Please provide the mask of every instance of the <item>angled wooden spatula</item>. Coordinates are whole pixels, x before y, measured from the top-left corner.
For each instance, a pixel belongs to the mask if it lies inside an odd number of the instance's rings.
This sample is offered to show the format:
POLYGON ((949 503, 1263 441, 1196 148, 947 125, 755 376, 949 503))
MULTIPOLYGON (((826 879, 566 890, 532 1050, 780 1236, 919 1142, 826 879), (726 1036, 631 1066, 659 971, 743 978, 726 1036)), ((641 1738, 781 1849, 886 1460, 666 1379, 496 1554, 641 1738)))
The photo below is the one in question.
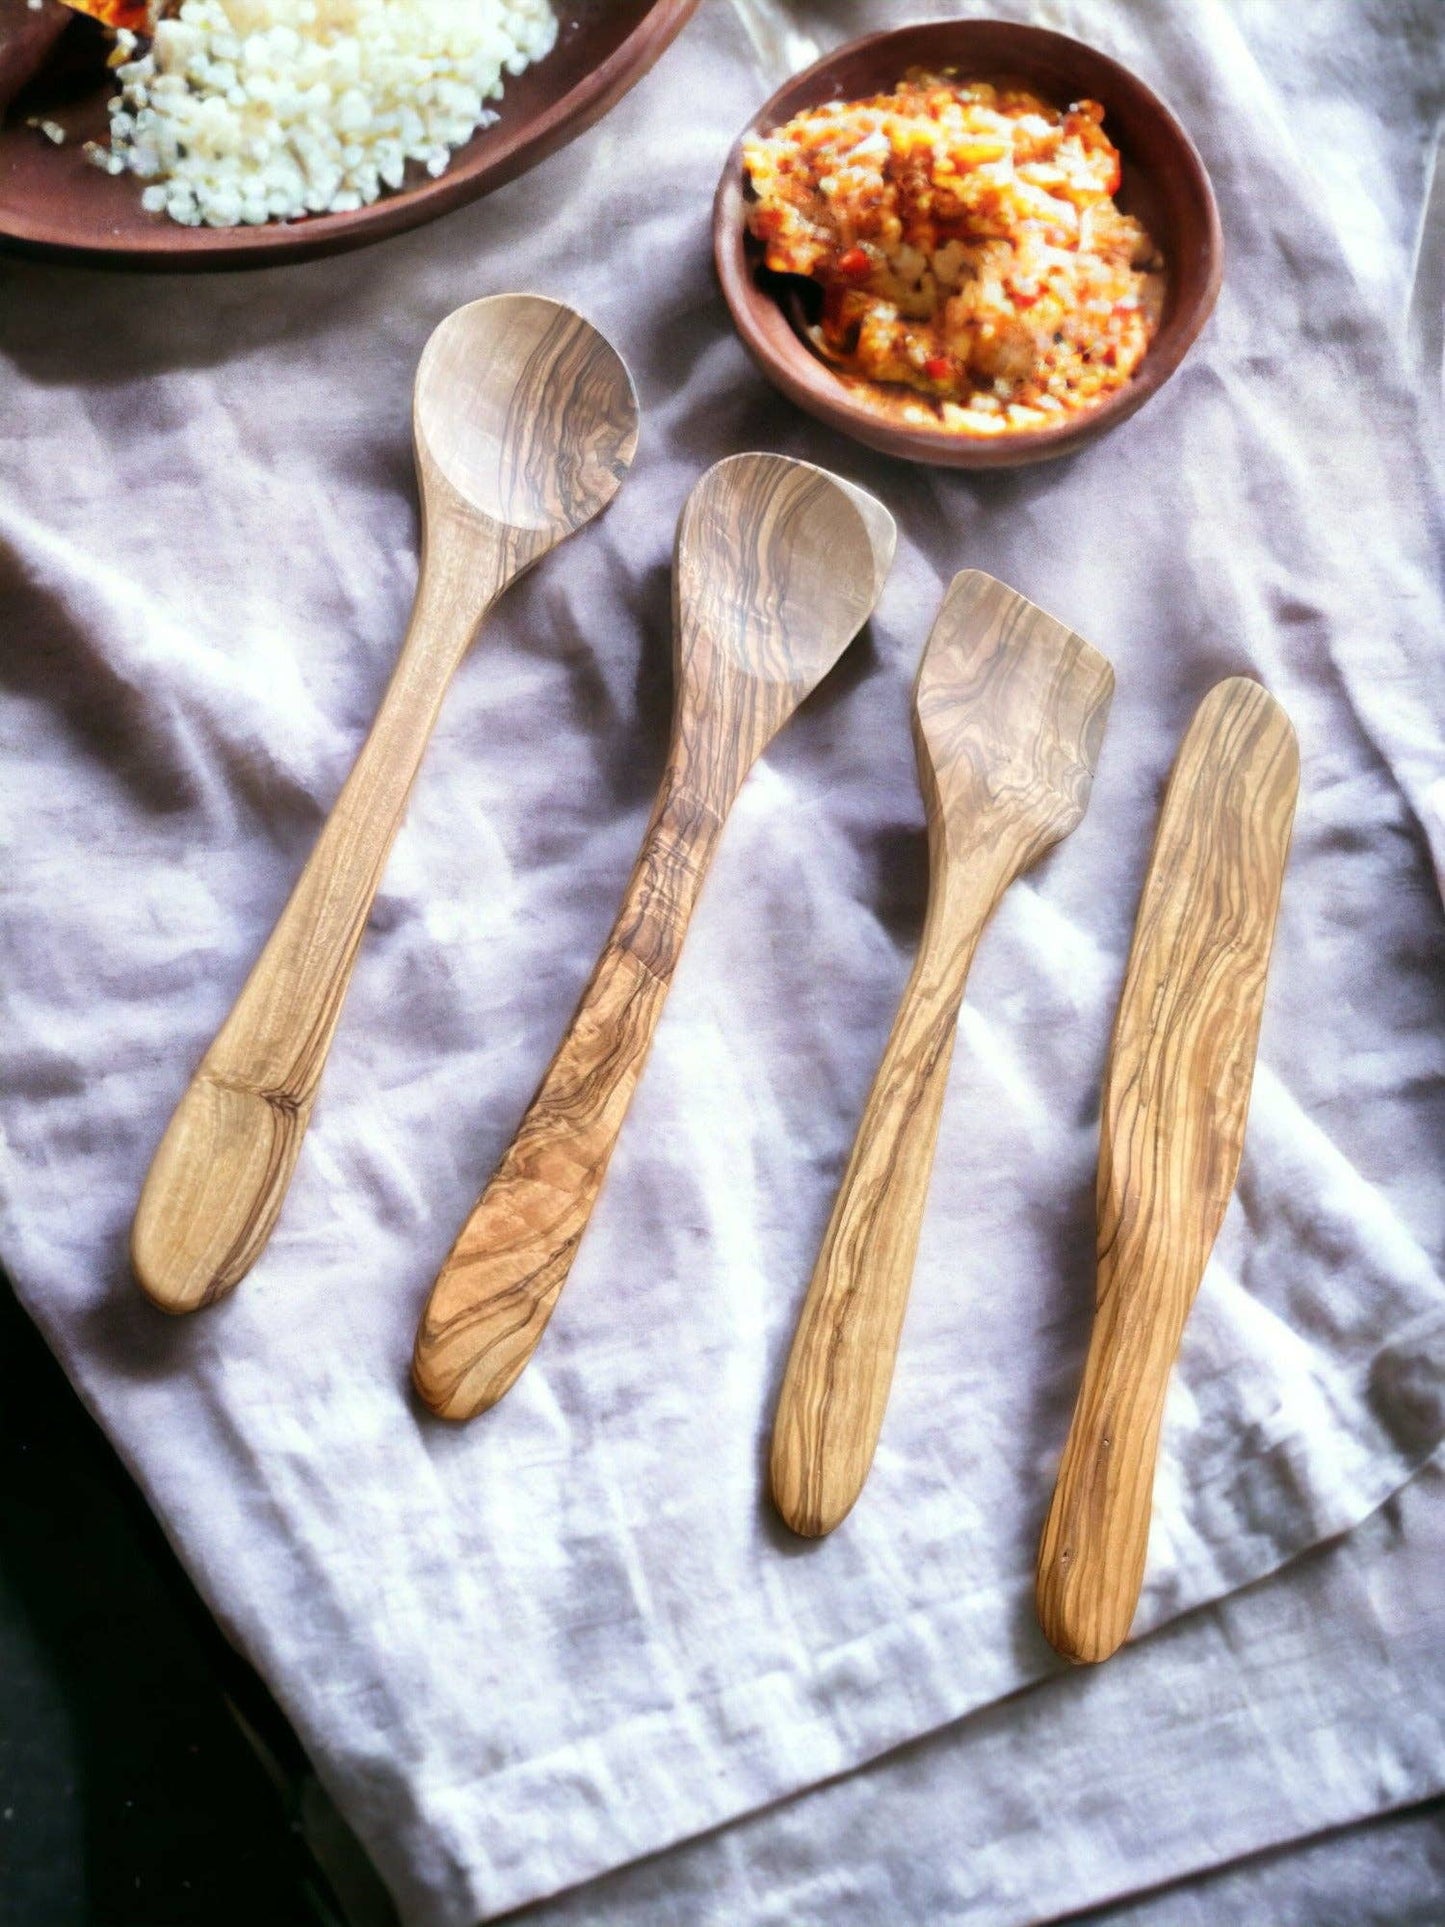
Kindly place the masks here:
POLYGON ((439 1416, 464 1420, 494 1404, 518 1377, 537 1345, 570 1270, 655 1031, 693 910, 728 812, 753 763, 867 620, 891 563, 895 534, 892 518, 873 497, 821 469, 775 455, 745 453, 717 463, 695 486, 679 519, 674 568, 675 689, 672 740, 652 817, 616 923, 561 1045, 510 1147, 455 1242, 426 1306, 417 1337, 413 1374, 419 1394, 439 1416))
POLYGON ((837 1527, 858 1497, 871 1465, 887 1402, 914 1264, 947 1078, 968 970, 981 933, 1007 886, 1077 825, 1086 809, 1113 688, 1109 664, 1078 636, 994 578, 968 570, 954 578, 933 628, 920 666, 915 701, 915 739, 928 819, 930 895, 919 952, 871 1091, 794 1338, 773 1430, 770 1483, 779 1513, 796 1532, 817 1537, 837 1527))
POLYGON ((1124 1641, 1135 1613, 1146 1559, 1156 1455, 1169 1374, 1235 1181, 1242 1148, 1269 962, 1300 776, 1295 735, 1280 705, 1254 680, 1234 678, 1215 686, 1197 710, 1176 761, 1160 815, 1115 1026, 1102 1103, 1098 1189, 1096 1314, 1083 1380, 1039 1552, 1036 1597, 1042 1630, 1060 1653, 1078 1662, 1105 1660, 1124 1641))

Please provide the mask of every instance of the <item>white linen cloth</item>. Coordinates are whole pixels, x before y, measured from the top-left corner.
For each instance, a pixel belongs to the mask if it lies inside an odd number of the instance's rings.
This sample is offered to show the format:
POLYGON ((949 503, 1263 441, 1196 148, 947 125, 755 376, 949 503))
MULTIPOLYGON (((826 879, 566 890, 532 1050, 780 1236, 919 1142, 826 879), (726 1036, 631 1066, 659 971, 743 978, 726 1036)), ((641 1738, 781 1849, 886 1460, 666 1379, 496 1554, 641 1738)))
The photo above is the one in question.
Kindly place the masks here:
MULTIPOLYGON (((412 1920, 459 1923, 523 1902, 811 1785, 1034 1680, 1052 1664, 1031 1623, 1029 1570, 1087 1330, 1097 1085, 1160 784, 1194 702, 1219 675, 1253 667, 1295 717, 1306 773, 1240 1192, 1194 1316, 1171 1399, 1141 1630, 1267 1572, 1377 1507, 1440 1441, 1442 926, 1424 836, 1443 852, 1439 536, 1417 412, 1364 276, 1354 280, 1231 15, 1206 1, 1170 11, 1082 5, 1044 11, 1138 66, 1184 113, 1219 188, 1231 261, 1218 316, 1177 380, 1129 426, 1069 464, 978 482, 890 465, 794 416, 746 366, 709 277, 706 202, 731 136, 768 85, 732 12, 709 5, 655 75, 584 141, 478 208, 359 257, 258 276, 167 284, 6 265, 0 277, 7 466, 0 521, 7 808, 0 1249, 25 1300, 148 1493, 213 1608, 267 1677, 412 1920), (646 409, 640 459, 614 510, 514 592, 459 678, 386 880, 282 1226, 250 1280, 214 1314, 172 1326, 137 1301, 124 1276, 124 1230, 159 1130, 289 888, 395 658, 415 565, 406 400, 428 328, 460 300, 512 285, 576 299, 634 365, 646 409), (782 446, 873 486, 900 519, 900 557, 873 629, 756 773, 730 826, 606 1191, 543 1349, 504 1407, 462 1433, 423 1420, 404 1391, 410 1329, 436 1264, 519 1117, 611 918, 659 767, 667 704, 668 553, 678 506, 706 462, 740 446, 782 446), (990 567, 1085 632, 1115 662, 1120 685, 1091 813, 1073 839, 1004 905, 974 970, 889 1426, 864 1502, 831 1542, 801 1548, 761 1501, 761 1453, 792 1321, 916 934, 923 874, 906 689, 943 583, 962 565, 990 567)), ((885 14, 828 10, 833 37, 885 14)))
MULTIPOLYGON (((1181 1619, 1099 1668, 1069 1671, 898 1750, 885 1761, 525 1911, 525 1927, 851 1927, 1018 1926, 1073 1917, 1130 1893, 1186 1882, 1173 1903, 1142 1905, 1139 1927, 1238 1922, 1281 1927, 1292 1888, 1283 1864, 1262 1907, 1238 1873, 1241 1905, 1225 1902, 1222 1876, 1188 1900, 1191 1877, 1286 1841, 1305 1841, 1367 1813, 1407 1806, 1440 1791, 1445 1760, 1445 1607, 1438 1579, 1445 1556, 1445 1454, 1352 1533, 1305 1556, 1289 1570, 1181 1619)), ((1409 1865, 1381 1878, 1374 1913, 1345 1904, 1340 1889, 1301 1919, 1310 1927, 1403 1927, 1418 1877, 1409 1865)), ((1443 1886, 1437 1882, 1421 1927, 1436 1927, 1443 1886)))

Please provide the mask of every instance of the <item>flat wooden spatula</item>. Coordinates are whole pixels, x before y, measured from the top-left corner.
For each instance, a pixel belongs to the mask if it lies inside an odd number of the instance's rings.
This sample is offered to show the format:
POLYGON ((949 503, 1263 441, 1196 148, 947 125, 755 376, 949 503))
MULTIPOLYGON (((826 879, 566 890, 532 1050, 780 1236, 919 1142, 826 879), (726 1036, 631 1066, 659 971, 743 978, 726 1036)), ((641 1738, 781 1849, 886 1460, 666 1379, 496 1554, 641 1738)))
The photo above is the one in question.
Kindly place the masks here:
POLYGON ((954 578, 929 637, 915 689, 915 739, 928 819, 930 895, 919 952, 871 1091, 794 1338, 774 1426, 770 1482, 779 1514, 798 1533, 818 1537, 836 1527, 855 1502, 871 1466, 893 1375, 965 981, 982 930, 1008 885, 1076 826, 1086 809, 1113 688, 1110 665, 1081 638, 994 578, 968 570, 954 578))
POLYGON ((1235 677, 1216 686, 1203 700, 1185 737, 1165 797, 1139 910, 1106 1076, 1101 1115, 1096 1312, 1085 1372, 1039 1553, 1036 1598, 1042 1630, 1061 1654, 1080 1663, 1102 1661, 1124 1641, 1134 1616, 1145 1565, 1159 1433, 1169 1373, 1236 1178, 1255 1063, 1266 978, 1298 788, 1299 766, 1294 731, 1279 704, 1255 681, 1235 677))

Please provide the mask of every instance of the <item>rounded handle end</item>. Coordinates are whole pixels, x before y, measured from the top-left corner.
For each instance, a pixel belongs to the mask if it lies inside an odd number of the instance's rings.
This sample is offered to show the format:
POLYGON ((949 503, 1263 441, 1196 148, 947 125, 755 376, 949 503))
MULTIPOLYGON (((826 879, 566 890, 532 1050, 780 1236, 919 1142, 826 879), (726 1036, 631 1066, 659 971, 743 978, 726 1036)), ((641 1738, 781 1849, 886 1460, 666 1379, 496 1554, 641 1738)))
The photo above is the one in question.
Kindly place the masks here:
POLYGON ((149 1300, 167 1313, 179 1315, 206 1308, 230 1292, 248 1271, 276 1223, 310 1109, 286 1098, 224 1084, 201 1068, 171 1119, 145 1180, 132 1229, 129 1255, 136 1282, 149 1300))
POLYGON ((590 1202, 553 1194, 521 1177, 506 1159, 469 1218, 437 1278, 418 1325, 411 1376, 418 1395, 435 1416, 458 1423, 473 1418, 497 1403, 518 1379, 536 1349, 569 1270, 590 1202))
POLYGON ((1059 1655, 1074 1664, 1097 1664, 1109 1658, 1125 1641, 1133 1615, 1133 1600, 1122 1613, 1107 1610, 1106 1603, 1089 1587, 1074 1585, 1069 1570, 1069 1548, 1060 1548, 1049 1553, 1041 1552, 1036 1589, 1037 1616, 1045 1638, 1059 1655))
POLYGON ((1040 1543, 1036 1573, 1036 1607, 1042 1632, 1056 1651, 1075 1664, 1096 1664, 1112 1656, 1128 1637, 1142 1587, 1147 1552, 1152 1454, 1145 1460, 1143 1480, 1132 1476, 1121 1490, 1108 1435, 1095 1439, 1076 1429, 1069 1441, 1040 1543))
POLYGON ((418 1329, 412 1360, 412 1383, 418 1396, 434 1416, 453 1423, 463 1423, 488 1410, 506 1394, 532 1355, 532 1343, 516 1349, 511 1359, 499 1359, 495 1350, 477 1351, 476 1341, 436 1315, 430 1303, 418 1329))
POLYGON ((216 1282, 203 1267, 176 1265, 165 1234, 162 1213, 147 1212, 143 1203, 132 1226, 129 1251, 131 1273, 142 1294, 159 1310, 173 1316, 182 1316, 202 1309, 217 1300, 229 1287, 217 1288, 216 1282))
POLYGON ((794 1412, 791 1387, 786 1383, 774 1427, 770 1459, 770 1487, 774 1505, 783 1522, 800 1537, 817 1539, 829 1535, 848 1516, 861 1493, 872 1460, 871 1441, 861 1457, 848 1441, 830 1437, 827 1427, 811 1437, 794 1412))

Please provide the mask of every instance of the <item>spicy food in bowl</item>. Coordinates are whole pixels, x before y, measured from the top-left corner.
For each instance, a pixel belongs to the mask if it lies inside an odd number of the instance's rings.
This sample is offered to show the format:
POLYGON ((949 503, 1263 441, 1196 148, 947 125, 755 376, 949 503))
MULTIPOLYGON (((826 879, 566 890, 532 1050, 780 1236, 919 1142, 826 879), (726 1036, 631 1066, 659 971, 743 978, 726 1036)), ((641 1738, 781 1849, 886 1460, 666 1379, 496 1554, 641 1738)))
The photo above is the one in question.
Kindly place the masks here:
POLYGON ((1094 406, 1131 381, 1158 327, 1164 298, 1164 259, 1144 224, 1115 205, 1122 169, 1099 103, 1085 99, 1060 109, 1025 88, 964 79, 952 72, 915 71, 887 93, 808 107, 777 128, 745 139, 742 159, 752 193, 745 218, 771 272, 804 277, 821 291, 821 308, 806 333, 819 352, 845 373, 891 389, 896 417, 966 435, 991 436, 1044 428, 1094 406))
MULTIPOLYGON (((714 256, 722 292, 743 343, 768 379, 796 404, 848 436, 900 459, 967 469, 1011 467, 1067 455, 1123 423, 1170 380, 1210 315, 1222 280, 1224 250, 1218 212, 1205 166, 1179 119, 1140 77, 1099 49, 1053 30, 1002 20, 939 18, 841 44, 761 103, 736 142, 720 177, 713 213, 714 256), (958 104, 941 103, 945 117, 978 118, 983 107, 1021 125, 982 129, 977 147, 943 152, 945 126, 915 126, 918 152, 895 152, 888 125, 870 132, 876 188, 893 197, 898 229, 845 230, 851 188, 821 151, 811 172, 767 145, 816 110, 846 117, 861 102, 895 125, 904 150, 902 105, 918 79, 944 82, 958 104), (1015 234, 995 178, 1003 173, 1029 188, 1014 211, 1049 215, 1028 238, 1015 234), (818 243, 818 259, 770 272, 769 246, 786 246, 791 239, 818 243), (751 226, 769 193, 769 167, 784 221, 772 242, 751 226), (853 290, 898 310, 892 318, 845 299, 850 272, 853 290), (924 262, 897 255, 914 216, 924 262), (1051 272, 1029 278, 1025 257, 1037 248, 1051 272), (1065 324, 1041 327, 1046 298, 1065 324), (829 261, 836 274, 797 271, 829 261), (760 161, 757 187, 749 174, 749 153, 760 161), (948 239, 962 240, 966 253, 946 253, 948 239), (1108 301, 1114 272, 1124 293, 1108 301)), ((867 152, 843 163, 870 169, 867 152)))

